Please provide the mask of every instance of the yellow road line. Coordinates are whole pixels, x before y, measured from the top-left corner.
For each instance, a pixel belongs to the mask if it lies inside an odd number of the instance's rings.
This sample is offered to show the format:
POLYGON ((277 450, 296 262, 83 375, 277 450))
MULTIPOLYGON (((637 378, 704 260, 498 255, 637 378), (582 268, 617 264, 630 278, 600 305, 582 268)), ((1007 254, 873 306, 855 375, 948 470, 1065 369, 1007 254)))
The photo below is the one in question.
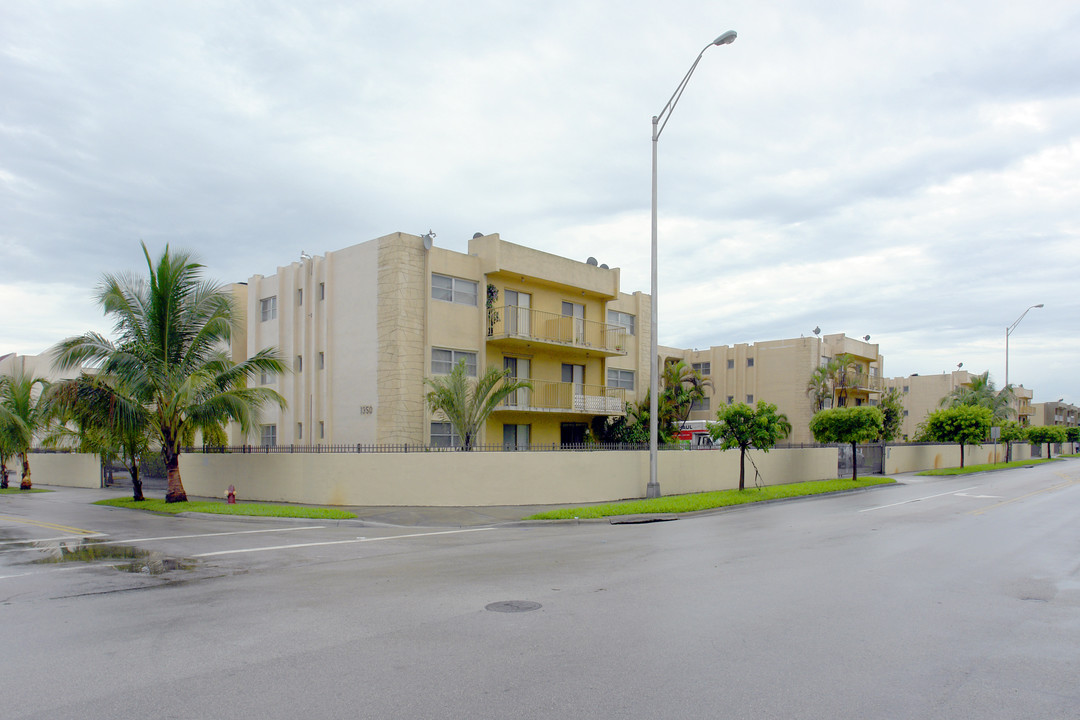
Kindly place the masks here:
POLYGON ((967 512, 970 515, 980 515, 991 510, 1043 493, 1055 491, 1075 484, 1080 483, 1080 479, 1073 479, 1060 484, 1034 491, 1018 497, 1007 500, 979 509, 967 512))
POLYGON ((21 519, 0 515, 0 520, 17 523, 35 526, 41 528, 76 534, 87 535, 96 535, 101 534, 97 531, 77 528, 42 521, 21 519))

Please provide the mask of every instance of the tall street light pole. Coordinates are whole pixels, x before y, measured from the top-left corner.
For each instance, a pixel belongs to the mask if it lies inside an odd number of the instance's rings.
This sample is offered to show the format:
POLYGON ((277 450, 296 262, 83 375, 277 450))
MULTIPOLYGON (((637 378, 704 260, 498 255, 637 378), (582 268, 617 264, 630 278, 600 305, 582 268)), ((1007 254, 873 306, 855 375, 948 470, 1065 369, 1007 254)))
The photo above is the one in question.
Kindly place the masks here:
POLYGON ((1027 308, 1019 318, 1006 328, 1005 335, 1006 354, 1005 363, 1005 388, 1009 387, 1009 337, 1030 310, 1045 307, 1041 303, 1027 308))
POLYGON ((658 479, 658 399, 659 370, 658 347, 657 230, 658 207, 657 202, 657 154, 658 140, 672 113, 705 51, 710 47, 731 44, 737 38, 737 32, 728 30, 703 48, 660 113, 652 117, 652 204, 651 227, 651 309, 650 400, 650 477, 647 487, 646 497, 651 498, 661 497, 658 479))

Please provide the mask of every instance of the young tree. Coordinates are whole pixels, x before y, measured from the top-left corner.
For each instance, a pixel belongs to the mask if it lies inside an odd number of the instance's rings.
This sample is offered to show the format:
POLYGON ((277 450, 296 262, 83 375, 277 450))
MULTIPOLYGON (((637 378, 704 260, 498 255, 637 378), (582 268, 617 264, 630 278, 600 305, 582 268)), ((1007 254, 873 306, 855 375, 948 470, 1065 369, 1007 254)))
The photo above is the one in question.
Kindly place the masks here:
POLYGON ((810 422, 809 427, 817 441, 823 443, 850 443, 852 449, 853 481, 857 479, 856 444, 871 442, 879 438, 883 432, 884 422, 884 415, 876 406, 843 407, 824 410, 814 415, 810 422))
POLYGON ((1068 427, 1065 428, 1067 440, 1068 442, 1076 444, 1076 443, 1080 443, 1080 427, 1068 427))
POLYGON ((28 454, 35 435, 39 435, 46 430, 51 421, 51 414, 47 380, 21 370, 16 370, 11 376, 0 376, 0 404, 4 409, 4 415, 8 418, 1 442, 6 445, 11 453, 18 456, 22 465, 20 489, 32 489, 31 467, 28 454))
POLYGON ((1051 451, 1053 443, 1067 442, 1067 434, 1065 428, 1056 426, 1035 426, 1027 429, 1027 437, 1030 442, 1047 445, 1047 459, 1052 458, 1051 451))
POLYGON ((514 379, 509 371, 490 366, 475 382, 468 378, 465 360, 461 360, 454 366, 449 374, 424 380, 432 388, 427 395, 428 406, 434 411, 441 411, 453 427, 460 439, 462 450, 471 450, 477 436, 487 419, 497 406, 511 394, 522 389, 533 389, 530 381, 514 379))
POLYGON ((1025 439, 1027 435, 1027 428, 1015 421, 1005 421, 1000 424, 1000 433, 999 440, 1006 444, 1006 462, 1011 461, 1011 444, 1025 439))
POLYGON ((778 442, 789 435, 792 427, 786 416, 779 412, 776 405, 759 400, 755 409, 744 403, 739 403, 723 406, 717 410, 717 423, 709 425, 709 433, 713 440, 719 442, 722 450, 738 448, 740 453, 739 491, 745 489, 745 459, 747 450, 752 447, 766 452, 778 442))
POLYGON ((989 408, 971 405, 959 405, 954 407, 939 410, 930 414, 926 421, 926 435, 931 441, 948 442, 957 442, 960 446, 960 468, 964 468, 964 446, 978 444, 987 438, 992 424, 993 414, 989 408))
MULTIPOLYGON (((7 460, 17 454, 20 447, 28 447, 32 441, 32 434, 20 417, 8 409, 4 404, 0 403, 0 490, 9 488, 7 460)), ((4 382, 0 378, 0 383, 4 382)))
POLYGON ((101 373, 115 377, 150 414, 152 431, 160 447, 168 478, 166 502, 187 501, 179 470, 181 439, 188 426, 200 429, 235 420, 246 434, 254 429, 260 409, 271 404, 284 408, 286 402, 274 389, 247 385, 263 373, 280 374, 287 370, 275 348, 261 350, 243 362, 233 362, 225 350, 242 317, 227 288, 202 278, 203 265, 196 263, 188 252, 171 253, 167 245, 155 263, 143 243, 142 247, 150 277, 143 279, 131 274, 105 274, 97 297, 106 314, 113 317, 119 341, 115 343, 95 332, 61 341, 54 352, 57 366, 66 369, 81 364, 97 364, 101 373))
POLYGON ((895 388, 890 388, 882 397, 878 406, 881 410, 883 415, 883 427, 881 439, 887 442, 894 440, 899 437, 903 419, 904 410, 902 393, 895 388))

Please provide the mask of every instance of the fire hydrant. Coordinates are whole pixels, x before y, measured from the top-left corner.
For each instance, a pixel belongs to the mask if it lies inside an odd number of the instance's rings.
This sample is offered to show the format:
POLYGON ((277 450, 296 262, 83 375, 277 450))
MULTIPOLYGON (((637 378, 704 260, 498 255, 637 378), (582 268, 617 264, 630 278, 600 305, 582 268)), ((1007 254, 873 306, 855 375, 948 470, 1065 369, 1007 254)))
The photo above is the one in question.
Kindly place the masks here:
POLYGON ((236 495, 234 485, 229 485, 226 495, 228 505, 229 504, 236 504, 236 495))

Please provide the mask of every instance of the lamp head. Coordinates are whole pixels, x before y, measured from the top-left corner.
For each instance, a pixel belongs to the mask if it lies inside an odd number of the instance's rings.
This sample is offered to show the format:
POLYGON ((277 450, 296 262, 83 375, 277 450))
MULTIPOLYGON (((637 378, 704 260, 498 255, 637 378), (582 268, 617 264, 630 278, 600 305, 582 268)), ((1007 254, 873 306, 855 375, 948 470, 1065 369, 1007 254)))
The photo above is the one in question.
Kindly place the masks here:
POLYGON ((1045 305, 1040 303, 1032 307, 1037 308, 1043 308, 1044 306, 1045 305))
POLYGON ((737 37, 737 32, 730 30, 725 32, 714 40, 712 44, 719 46, 733 43, 737 37))

